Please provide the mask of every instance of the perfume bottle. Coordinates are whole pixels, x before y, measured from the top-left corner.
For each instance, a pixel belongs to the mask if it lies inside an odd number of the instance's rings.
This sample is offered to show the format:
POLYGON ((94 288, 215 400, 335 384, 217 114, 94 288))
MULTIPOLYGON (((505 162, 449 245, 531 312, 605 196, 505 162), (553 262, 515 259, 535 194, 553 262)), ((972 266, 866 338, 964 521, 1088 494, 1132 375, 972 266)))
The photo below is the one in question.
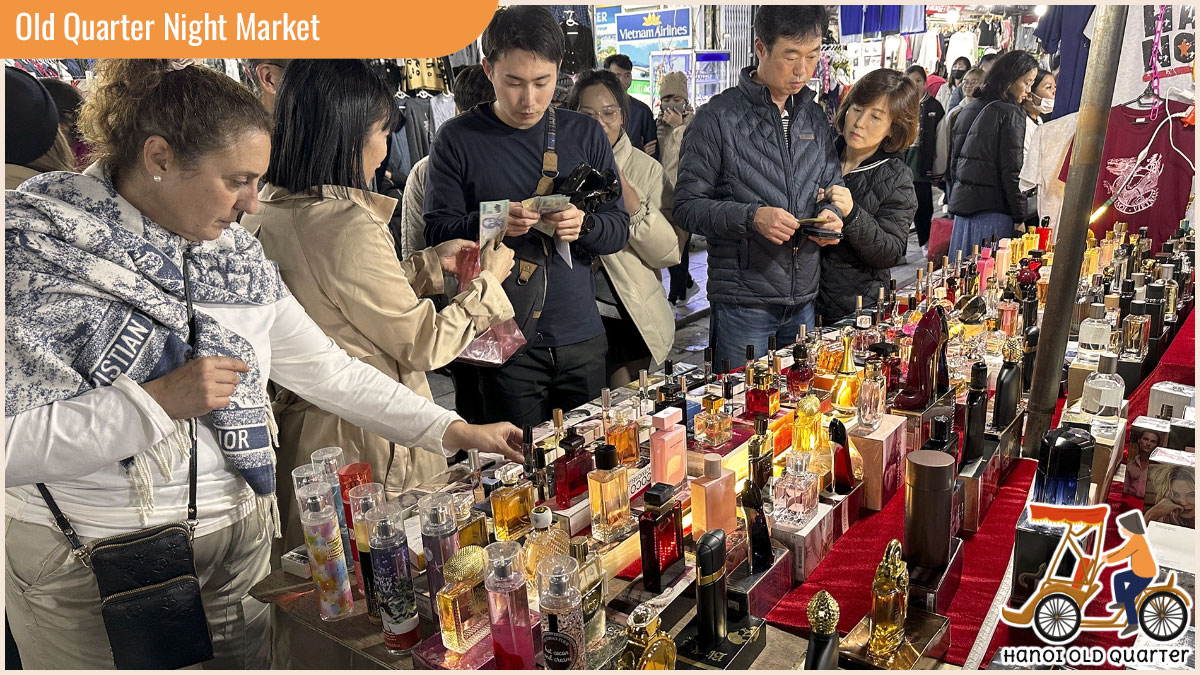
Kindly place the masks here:
POLYGON ((808 470, 809 454, 793 450, 789 454, 786 474, 777 481, 774 490, 775 510, 774 517, 777 522, 783 522, 795 527, 806 525, 816 511, 819 499, 819 477, 808 470))
POLYGON ((932 418, 929 438, 919 449, 946 453, 955 460, 955 467, 958 466, 960 438, 958 433, 953 431, 951 418, 944 415, 939 415, 932 418))
POLYGON ((665 376, 665 381, 657 390, 656 402, 654 408, 654 412, 659 412, 668 407, 676 406, 679 398, 682 394, 684 389, 674 375, 674 363, 670 360, 666 360, 664 364, 665 376))
POLYGON ((861 479, 861 466, 856 470, 853 463, 848 434, 844 425, 840 419, 834 417, 830 419, 828 430, 828 446, 832 464, 834 493, 841 495, 850 494, 857 480, 861 479))
POLYGON ((750 482, 754 483, 762 490, 766 489, 773 472, 774 446, 774 434, 769 430, 767 417, 759 412, 754 419, 755 434, 749 439, 749 468, 750 482))
POLYGON ((436 594, 442 641, 446 649, 459 654, 465 653, 481 641, 490 638, 490 623, 484 577, 485 558, 483 549, 477 546, 469 546, 459 550, 447 561, 444 571, 446 583, 436 594))
POLYGON ((723 530, 717 529, 707 532, 697 540, 696 549, 697 580, 696 584, 697 606, 697 617, 699 622, 698 639, 702 644, 717 645, 727 637, 727 592, 726 559, 726 534, 723 530))
POLYGON ((732 437, 732 413, 726 409, 732 399, 732 382, 727 378, 720 383, 725 396, 718 396, 711 394, 705 396, 702 402, 704 412, 697 414, 695 418, 694 433, 695 440, 703 447, 717 447, 730 441, 732 437))
POLYGON ((993 415, 992 420, 993 427, 999 430, 1006 429, 1015 417, 1021 394, 1021 364, 1023 353, 1019 338, 1008 338, 1003 349, 1003 363, 997 375, 995 390, 993 415))
POLYGON ((469 480, 471 487, 471 492, 474 503, 481 503, 485 502, 487 498, 482 475, 482 465, 478 449, 468 449, 468 460, 471 471, 469 476, 469 480))
POLYGON ((1009 300, 1002 300, 998 305, 998 312, 1000 329, 1006 336, 1012 337, 1018 334, 1018 314, 1020 307, 1017 302, 1009 300))
MULTIPOLYGON (((293 496, 298 495, 299 488, 315 482, 323 482, 330 487, 330 503, 334 508, 339 520, 339 530, 341 534, 343 550, 347 560, 348 570, 354 571, 351 554, 351 540, 348 526, 343 527, 342 523, 346 516, 337 482, 336 473, 326 472, 326 468, 316 463, 299 465, 292 470, 293 486, 293 496)), ((298 501, 298 505, 302 510, 304 505, 298 501)), ((334 447, 340 455, 342 449, 334 447)))
POLYGON ((537 564, 543 559, 552 555, 566 555, 569 551, 569 535, 561 528, 553 526, 553 514, 547 506, 539 506, 534 508, 531 514, 533 529, 526 538, 524 553, 526 578, 531 582, 530 594, 531 600, 536 598, 537 588, 531 583, 536 577, 537 564))
POLYGON ((419 621, 409 559, 407 538, 404 531, 402 511, 398 504, 385 504, 366 513, 369 543, 371 548, 375 593, 382 620, 384 645, 390 654, 397 655, 407 654, 420 640, 419 621))
POLYGON ((444 493, 433 493, 420 498, 418 502, 422 533, 422 543, 426 565, 426 575, 431 593, 435 593, 445 585, 443 570, 447 561, 460 549, 459 544, 454 500, 451 494, 444 493))
POLYGON ((321 480, 300 487, 295 495, 301 506, 300 518, 318 600, 319 614, 322 620, 329 621, 341 619, 351 615, 353 611, 353 597, 336 514, 330 502, 330 493, 332 486, 321 480))
POLYGON ((655 483, 666 483, 670 485, 680 485, 686 478, 686 428, 680 424, 682 417, 682 412, 679 408, 669 407, 655 414, 651 420, 656 430, 651 436, 650 442, 651 470, 651 480, 655 483))
POLYGON ((527 587, 527 580, 522 570, 521 558, 522 550, 518 541, 503 541, 490 544, 485 550, 488 571, 484 581, 487 596, 490 631, 496 664, 499 669, 533 670, 535 666, 534 642, 527 587))
POLYGON ((787 392, 789 402, 795 402, 799 400, 810 392, 815 375, 814 371, 810 362, 807 346, 802 343, 797 343, 793 348, 793 362, 786 374, 787 392))
POLYGON ((563 412, 560 408, 556 408, 552 410, 552 416, 553 432, 547 437, 541 441, 540 445, 545 448, 548 454, 553 454, 566 434, 563 412))
POLYGON ((965 465, 982 457, 984 452, 984 433, 986 425, 986 411, 988 400, 987 384, 988 376, 988 367, 983 361, 977 361, 972 365, 970 382, 965 404, 965 426, 963 435, 962 464, 965 465))
POLYGON ((670 573, 683 559, 682 509, 674 497, 674 486, 664 483, 655 483, 645 493, 645 509, 639 520, 640 543, 644 588, 651 593, 660 594, 664 591, 665 585, 673 580, 670 573))
POLYGON ((1172 264, 1164 264, 1160 266, 1161 276, 1160 281, 1164 286, 1164 309, 1165 320, 1169 322, 1175 320, 1177 316, 1177 312, 1180 288, 1178 282, 1174 279, 1175 266, 1172 264))
POLYGON ((644 415, 651 411, 653 402, 650 396, 648 371, 642 368, 639 372, 638 388, 637 407, 636 418, 640 419, 644 415))
POLYGON ((592 454, 585 450, 586 441, 573 427, 559 444, 565 453, 554 461, 555 503, 559 509, 567 509, 586 498, 587 486, 587 475, 594 467, 592 454))
POLYGON ((1125 385, 1123 378, 1116 374, 1117 356, 1111 353, 1104 353, 1100 357, 1097 371, 1088 375, 1084 382, 1081 400, 1081 410, 1092 416, 1091 435, 1100 438, 1112 438, 1117 431, 1120 420, 1121 403, 1124 397, 1125 385))
MULTIPOLYGON (((614 411, 612 423, 605 435, 605 441, 616 448, 619 461, 625 465, 632 465, 637 463, 640 458, 638 438, 638 432, 636 420, 630 420, 630 409, 626 407, 619 407, 614 411)), ((586 487, 586 473, 584 478, 586 487)))
POLYGON ((745 387, 747 391, 753 386, 754 368, 756 361, 754 354, 754 344, 747 344, 745 351, 747 361, 743 371, 746 378, 745 387))
POLYGON ((596 469, 588 474, 589 491, 592 519, 592 536, 605 544, 620 540, 632 531, 634 524, 630 514, 627 469, 617 461, 615 447, 606 444, 599 447, 595 452, 596 469))
POLYGON ((713 350, 711 346, 704 348, 703 354, 702 371, 704 390, 707 394, 710 384, 716 381, 713 373, 713 350))
MULTIPOLYGON (((340 531, 348 569, 354 572, 354 560, 356 552, 348 521, 349 513, 342 500, 338 472, 344 464, 344 453, 341 447, 329 446, 313 452, 310 457, 311 463, 318 473, 313 475, 304 482, 294 482, 294 486, 297 490, 301 485, 321 479, 320 474, 325 476, 324 480, 331 485, 331 504, 334 508, 338 518, 340 531)), ((293 470, 294 481, 296 480, 296 469, 293 470)))
POLYGON ((677 650, 674 640, 664 631, 660 630, 660 615, 645 604, 637 606, 629 616, 626 632, 626 646, 620 658, 618 668, 622 670, 674 670, 676 666, 677 650))
POLYGON ((372 509, 381 506, 386 500, 382 483, 365 483, 360 485, 355 485, 346 493, 349 498, 350 510, 354 526, 354 542, 359 548, 359 564, 362 568, 362 590, 367 602, 367 620, 373 623, 380 623, 379 608, 374 590, 374 576, 371 565, 371 540, 367 533, 366 514, 372 509))
POLYGON ((899 540, 893 539, 888 543, 882 560, 877 568, 872 587, 872 605, 870 613, 870 637, 868 643, 868 654, 875 659, 886 660, 903 644, 905 636, 904 626, 907 612, 909 584, 907 567, 902 556, 902 548, 899 540))
POLYGON ((602 639, 606 631, 606 615, 604 607, 607 585, 602 563, 598 555, 591 550, 590 542, 587 537, 578 536, 570 539, 570 556, 576 560, 579 567, 579 587, 582 598, 582 606, 584 618, 584 634, 586 644, 591 645, 602 639))
POLYGON ((768 509, 763 489, 752 480, 746 482, 739 497, 749 539, 750 557, 750 573, 755 574, 769 570, 773 560, 773 555, 769 527, 766 517, 768 509))
POLYGON ((882 365, 881 371, 887 383, 887 391, 889 395, 897 392, 901 389, 903 382, 903 370, 899 346, 890 342, 883 342, 872 345, 871 350, 879 359, 882 365))
POLYGON ((471 545, 483 547, 487 546, 489 542, 485 513, 473 508, 474 502, 472 493, 463 492, 455 494, 456 520, 458 535, 459 546, 464 547, 471 545))
POLYGON ((522 465, 524 471, 526 475, 533 476, 536 469, 535 464, 535 450, 533 442, 533 427, 529 425, 524 425, 522 431, 522 451, 524 459, 522 465))
POLYGON ((532 484, 524 476, 524 472, 519 464, 509 463, 497 470, 497 476, 501 482, 501 486, 494 489, 490 498, 496 539, 502 541, 519 539, 529 532, 532 527, 530 517, 534 502, 532 484))
POLYGON ((533 450, 533 471, 528 477, 532 485, 534 496, 534 503, 541 503, 555 499, 557 486, 554 473, 548 464, 547 457, 550 450, 543 444, 533 450))
POLYGON ((1050 429, 1043 437, 1039 447, 1038 466, 1034 483, 1034 502, 1068 506, 1086 505, 1092 456, 1095 448, 1095 439, 1090 433, 1076 428, 1050 429))
POLYGON ((746 390, 746 408, 748 413, 752 415, 761 413, 771 417, 777 413, 780 405, 779 392, 775 387, 768 368, 760 363, 754 367, 754 381, 753 388, 746 390))
MULTIPOLYGON (((793 449, 799 452, 813 454, 818 452, 821 437, 822 417, 820 410, 820 400, 814 395, 810 394, 801 399, 796 409, 793 426, 793 449)), ((824 468, 828 471, 828 465, 824 468)))
POLYGON ((555 555, 542 560, 538 566, 537 573, 540 601, 539 607, 543 620, 543 651, 547 669, 564 670, 581 670, 585 667, 586 657, 585 625, 582 604, 582 597, 577 580, 578 564, 575 559, 565 555, 555 555))
POLYGON ((881 361, 876 357, 866 360, 865 371, 865 376, 861 384, 857 403, 859 423, 867 429, 873 430, 877 428, 881 422, 885 410, 887 394, 887 381, 882 374, 881 361))
POLYGON ((877 332, 872 333, 873 323, 871 313, 863 309, 863 300, 860 294, 856 299, 856 308, 854 316, 854 325, 852 341, 853 357, 858 360, 862 360, 866 358, 870 344, 877 342, 877 332))
POLYGON ((907 454, 905 461, 905 560, 919 568, 939 569, 949 562, 952 543, 952 523, 954 515, 954 490, 957 472, 954 457, 944 452, 924 449, 907 454))
POLYGON ((1028 296, 1022 301, 1023 317, 1023 342, 1022 387, 1023 391, 1029 393, 1032 383, 1032 376, 1038 343, 1040 339, 1040 328, 1037 323, 1038 311, 1037 299, 1033 296, 1028 296))
POLYGON ((856 412, 857 402, 860 386, 860 377, 853 360, 853 350, 851 344, 853 329, 845 328, 842 334, 843 353, 840 365, 836 373, 830 392, 830 400, 835 411, 839 414, 849 416, 856 412))
POLYGON ((808 648, 805 655, 804 670, 837 670, 839 644, 840 639, 837 627, 840 616, 840 609, 835 599, 826 590, 820 590, 811 598, 807 607, 807 613, 810 624, 810 632, 808 648))
POLYGON ((1079 328, 1079 344, 1076 359, 1082 364, 1093 364, 1098 363, 1100 354, 1110 349, 1111 331, 1111 326, 1105 318, 1105 306, 1101 303, 1091 303, 1089 310, 1088 318, 1082 321, 1079 328))
POLYGON ((1129 313, 1125 317, 1122 324, 1121 358, 1135 361, 1144 359, 1148 353, 1150 330, 1150 318, 1146 313, 1145 301, 1131 301, 1129 313))
POLYGON ((735 485, 736 478, 734 472, 722 466, 722 456, 709 452, 705 457, 705 471, 703 476, 692 480, 690 486, 692 502, 692 536, 695 541, 707 531, 718 529, 733 533, 737 528, 735 485))

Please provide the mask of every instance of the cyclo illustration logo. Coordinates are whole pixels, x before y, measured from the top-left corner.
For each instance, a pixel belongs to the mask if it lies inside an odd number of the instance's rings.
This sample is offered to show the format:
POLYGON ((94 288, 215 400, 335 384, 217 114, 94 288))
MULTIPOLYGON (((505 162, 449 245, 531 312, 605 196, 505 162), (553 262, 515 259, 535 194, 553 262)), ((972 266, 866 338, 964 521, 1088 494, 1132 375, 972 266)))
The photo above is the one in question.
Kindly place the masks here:
MULTIPOLYGON (((1064 527, 1063 535, 1035 591, 1019 609, 1003 607, 1001 619, 1011 627, 1030 627, 1041 640, 1052 645, 1070 645, 1082 631, 1117 631, 1122 639, 1140 633, 1158 642, 1169 642, 1179 637, 1189 626, 1192 598, 1177 582, 1173 570, 1160 583, 1158 565, 1145 534, 1145 525, 1140 511, 1131 511, 1115 517, 1122 541, 1106 551, 1105 535, 1110 509, 1108 505, 1086 506, 1062 506, 1033 503, 1029 506, 1032 523, 1064 527), (1112 601, 1102 610, 1088 612, 1088 607, 1104 587, 1100 574, 1107 566, 1116 569, 1110 580, 1112 601), (1068 553, 1075 562, 1066 576, 1057 575, 1068 553)), ((1109 650, 1109 657, 1123 658, 1109 650)))

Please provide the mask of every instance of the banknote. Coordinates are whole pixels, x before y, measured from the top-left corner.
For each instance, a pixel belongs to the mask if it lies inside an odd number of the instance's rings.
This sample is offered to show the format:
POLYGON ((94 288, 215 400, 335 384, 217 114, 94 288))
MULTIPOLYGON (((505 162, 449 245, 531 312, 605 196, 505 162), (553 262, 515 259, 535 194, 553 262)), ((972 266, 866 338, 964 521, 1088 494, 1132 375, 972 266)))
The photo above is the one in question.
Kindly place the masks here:
MULTIPOLYGON (((522 201, 523 208, 531 211, 535 211, 542 215, 564 211, 570 204, 569 197, 559 194, 536 196, 522 201)), ((557 237, 555 227, 544 220, 539 220, 532 228, 554 238, 557 252, 568 267, 573 269, 573 261, 570 252, 570 244, 557 237)))
POLYGON ((509 200, 499 200, 480 203, 479 211, 480 215, 479 242, 480 248, 496 239, 502 239, 506 230, 509 205, 509 200))

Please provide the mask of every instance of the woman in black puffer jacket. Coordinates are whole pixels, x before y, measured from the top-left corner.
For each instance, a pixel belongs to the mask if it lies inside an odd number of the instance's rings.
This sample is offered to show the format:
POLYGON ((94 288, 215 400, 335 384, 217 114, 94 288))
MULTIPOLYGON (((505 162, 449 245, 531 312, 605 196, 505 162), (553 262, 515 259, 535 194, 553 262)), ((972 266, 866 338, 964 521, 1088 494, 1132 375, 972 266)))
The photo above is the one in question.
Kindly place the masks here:
POLYGON ((1026 131, 1026 114, 1019 105, 1030 93, 1038 68, 1037 60, 1025 51, 1013 51, 999 58, 974 97, 957 116, 952 134, 950 158, 954 180, 948 211, 956 217, 948 255, 953 259, 958 251, 969 254, 973 245, 984 239, 996 240, 1014 235, 1014 223, 1021 223, 1028 214, 1028 199, 1019 187, 1019 176, 1024 160, 1023 144, 1026 131))
POLYGON ((862 295, 864 308, 874 306, 880 288, 886 287, 891 277, 890 268, 904 262, 909 228, 918 205, 911 173, 902 153, 917 139, 921 92, 914 83, 895 70, 880 69, 867 74, 853 86, 837 113, 834 124, 841 135, 836 142, 846 187, 834 186, 830 191, 830 200, 845 213, 842 242, 822 249, 822 268, 816 309, 827 325, 854 313, 856 296, 862 295))

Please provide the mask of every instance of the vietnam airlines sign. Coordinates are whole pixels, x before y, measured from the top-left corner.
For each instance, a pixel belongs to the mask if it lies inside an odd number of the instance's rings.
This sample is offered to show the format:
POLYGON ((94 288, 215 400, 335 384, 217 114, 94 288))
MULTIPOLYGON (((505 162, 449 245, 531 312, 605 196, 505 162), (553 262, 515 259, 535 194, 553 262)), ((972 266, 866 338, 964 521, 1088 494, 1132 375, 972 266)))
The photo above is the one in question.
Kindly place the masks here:
POLYGON ((691 37, 691 7, 665 10, 656 10, 617 14, 617 30, 618 40, 622 42, 631 42, 649 40, 687 39, 691 37))

